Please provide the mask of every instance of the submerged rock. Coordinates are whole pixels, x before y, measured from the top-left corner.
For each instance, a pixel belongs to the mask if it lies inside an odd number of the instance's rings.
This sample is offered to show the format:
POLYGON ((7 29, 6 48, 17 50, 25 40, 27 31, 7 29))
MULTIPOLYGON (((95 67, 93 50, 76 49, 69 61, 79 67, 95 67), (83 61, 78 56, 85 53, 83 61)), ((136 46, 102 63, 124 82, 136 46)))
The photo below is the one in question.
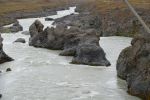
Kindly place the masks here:
POLYGON ((18 38, 18 39, 13 42, 15 42, 26 43, 25 39, 23 38, 18 38))
POLYGON ((123 50, 120 55, 117 62, 117 73, 119 77, 126 80, 128 85, 128 92, 133 95, 143 98, 145 100, 149 100, 150 98, 150 34, 143 34, 145 35, 140 35, 134 38, 131 43, 132 45, 123 50))
POLYGON ((10 69, 12 68, 7 68, 6 71, 7 72, 13 71, 10 69))
POLYGON ((30 35, 30 32, 28 31, 24 31, 20 34, 29 35, 30 35))
POLYGON ((96 29, 88 29, 84 30, 81 28, 75 26, 70 28, 71 29, 67 29, 67 25, 63 24, 60 23, 56 25, 56 28, 51 28, 47 27, 44 31, 43 28, 44 26, 42 25, 40 21, 36 20, 30 27, 29 29, 31 38, 30 36, 29 45, 31 46, 44 48, 56 50, 63 50, 60 54, 60 55, 65 56, 74 56, 72 63, 84 64, 102 66, 108 66, 110 65, 109 61, 105 58, 105 54, 101 47, 99 45, 99 35, 97 35, 97 31, 94 30, 96 29), (85 50, 86 48, 85 44, 89 44, 87 46, 89 47, 87 51, 85 50), (94 56, 96 54, 93 52, 101 52, 94 56), (86 60, 86 61, 84 60, 85 58, 86 60), (89 54, 86 53, 88 52, 89 54), (83 48, 84 46, 85 48, 83 48), (93 53, 94 55, 92 55, 93 53))
POLYGON ((53 21, 55 19, 51 18, 45 18, 45 21, 53 21))
POLYGON ((3 43, 2 45, 3 38, 1 37, 1 33, 0 36, 0 64, 6 62, 14 60, 13 59, 7 55, 5 53, 3 50, 3 43))

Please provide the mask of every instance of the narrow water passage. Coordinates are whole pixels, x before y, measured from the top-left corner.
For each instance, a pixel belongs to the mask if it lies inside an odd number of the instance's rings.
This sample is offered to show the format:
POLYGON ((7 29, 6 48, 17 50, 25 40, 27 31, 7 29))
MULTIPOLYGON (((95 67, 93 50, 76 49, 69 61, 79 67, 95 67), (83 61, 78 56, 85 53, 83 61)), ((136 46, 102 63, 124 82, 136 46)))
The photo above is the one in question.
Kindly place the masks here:
MULTIPOLYGON (((69 64, 71 57, 65 57, 59 56, 60 51, 56 51, 38 48, 31 47, 27 44, 13 43, 14 40, 21 37, 25 38, 28 42, 29 36, 21 34, 21 32, 14 34, 3 34, 2 36, 4 39, 4 50, 7 54, 15 59, 15 61, 7 63, 0 65, 0 70, 1 68, 3 72, 8 67, 12 68, 12 72, 6 73, 5 72, 0 75, 0 91, 3 95, 2 100, 139 100, 138 98, 131 96, 126 93, 126 82, 121 80, 117 78, 116 73, 116 61, 121 50, 130 45, 131 38, 121 37, 101 37, 100 44, 106 53, 108 58, 113 66, 108 67, 100 66, 92 67, 94 66, 81 65, 77 65, 69 64)), ((20 19, 19 21, 24 28, 24 30, 28 30, 29 27, 37 18, 32 18, 28 19, 20 19)), ((58 13, 58 15, 50 16, 48 17, 57 18, 74 13, 74 7, 64 11, 58 13)), ((51 22, 45 22, 44 17, 42 18, 38 18, 45 26, 51 26, 51 22)))

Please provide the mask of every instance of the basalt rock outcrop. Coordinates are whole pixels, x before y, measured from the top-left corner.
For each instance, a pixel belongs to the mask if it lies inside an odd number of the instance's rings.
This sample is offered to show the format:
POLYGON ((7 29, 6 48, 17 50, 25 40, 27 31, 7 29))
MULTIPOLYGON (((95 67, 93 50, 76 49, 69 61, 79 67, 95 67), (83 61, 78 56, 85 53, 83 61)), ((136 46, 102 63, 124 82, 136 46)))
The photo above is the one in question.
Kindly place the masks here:
POLYGON ((100 29, 102 22, 101 24, 101 20, 100 17, 96 15, 92 15, 88 12, 84 12, 79 14, 74 14, 63 17, 55 20, 56 21, 52 24, 57 24, 55 25, 62 23, 60 24, 64 24, 68 26, 74 26, 79 28, 83 30, 91 29, 95 29, 96 32, 97 30, 97 34, 98 32, 100 36, 101 35, 101 31, 100 29))
POLYGON ((131 45, 131 46, 124 49, 121 53, 118 59, 117 64, 117 73, 119 77, 127 81, 128 87, 128 92, 133 95, 136 96, 140 97, 144 100, 150 100, 150 34, 146 34, 137 36, 132 40, 131 45))
POLYGON ((13 59, 7 55, 5 53, 3 50, 3 43, 2 45, 3 38, 1 37, 1 33, 0 36, 0 64, 6 62, 12 61, 13 59))
POLYGON ((97 31, 96 30, 91 28, 84 30, 81 28, 74 26, 72 26, 69 30, 66 24, 64 24, 60 23, 56 25, 56 28, 51 28, 47 27, 47 28, 43 30, 43 25, 40 21, 36 20, 30 27, 29 29, 30 33, 29 45, 32 46, 37 47, 50 49, 57 50, 63 50, 60 54, 60 55, 65 56, 73 56, 73 58, 72 63, 79 64, 93 65, 102 66, 109 66, 110 64, 108 60, 106 59, 105 54, 105 53, 99 44, 99 35, 97 35, 97 31), (99 54, 96 54, 97 53, 99 54))
POLYGON ((6 27, 1 27, 0 30, 1 33, 15 33, 23 30, 23 28, 19 23, 17 20, 12 26, 6 27))

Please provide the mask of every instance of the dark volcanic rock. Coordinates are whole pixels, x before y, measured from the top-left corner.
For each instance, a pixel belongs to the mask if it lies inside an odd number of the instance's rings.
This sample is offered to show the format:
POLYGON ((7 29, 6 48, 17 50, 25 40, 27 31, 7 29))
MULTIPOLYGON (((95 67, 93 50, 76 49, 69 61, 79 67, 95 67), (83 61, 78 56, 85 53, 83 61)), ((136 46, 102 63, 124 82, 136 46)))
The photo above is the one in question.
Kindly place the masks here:
POLYGON ((1 37, 1 33, 0 36, 0 64, 6 62, 14 60, 7 55, 5 53, 3 50, 3 43, 2 45, 3 38, 1 37))
POLYGON ((45 21, 53 21, 55 19, 51 18, 45 18, 45 21))
POLYGON ((79 46, 78 45, 76 52, 76 54, 72 61, 72 63, 77 64, 83 64, 95 66, 110 66, 110 62, 106 59, 105 54, 105 53, 101 47, 91 44, 83 44, 79 46))
POLYGON ((29 35, 30 35, 30 32, 28 31, 24 31, 20 34, 29 35))
POLYGON ((146 34, 135 37, 132 41, 132 46, 128 47, 122 51, 118 59, 117 64, 117 72, 119 77, 123 79, 127 80, 128 88, 128 92, 133 95, 138 96, 144 99, 145 100, 149 100, 150 98, 150 34, 146 34))
POLYGON ((6 71, 7 72, 13 71, 10 69, 12 68, 7 68, 6 71))
POLYGON ((50 49, 59 50, 63 49, 64 42, 64 38, 65 30, 68 28, 62 24, 61 25, 57 25, 56 28, 49 28, 47 27, 44 31, 43 28, 44 27, 38 20, 34 22, 31 26, 29 30, 30 30, 30 34, 31 36, 29 45, 32 46, 46 48, 50 49))
POLYGON ((0 30, 1 33, 15 33, 23 30, 23 28, 19 23, 17 20, 12 26, 8 27, 1 27, 0 30))
POLYGON ((15 42, 26 43, 25 39, 23 38, 18 38, 18 39, 13 42, 15 42))
POLYGON ((0 98, 2 98, 2 94, 0 94, 0 98))
POLYGON ((52 24, 57 24, 55 25, 62 23, 68 26, 72 26, 77 27, 84 30, 91 29, 95 29, 99 34, 100 36, 101 34, 100 28, 101 24, 101 20, 100 17, 99 17, 96 15, 92 15, 88 13, 83 13, 79 14, 75 14, 66 16, 55 20, 56 21, 52 24))
POLYGON ((10 27, 11 32, 16 32, 24 30, 22 29, 24 28, 20 25, 18 21, 17 21, 12 25, 14 26, 10 27))
POLYGON ((60 55, 65 56, 74 56, 74 60, 71 62, 75 63, 75 61, 79 64, 98 65, 109 66, 110 64, 106 58, 105 59, 105 54, 101 47, 99 45, 99 35, 98 35, 96 30, 88 28, 85 30, 81 28, 76 26, 72 27, 69 29, 67 29, 67 25, 65 24, 60 23, 56 25, 56 28, 46 28, 44 31, 43 28, 44 27, 37 19, 30 27, 29 32, 30 30, 30 36, 31 34, 29 45, 31 46, 44 48, 58 50, 63 50, 60 54, 60 55), (93 52, 101 52, 97 54, 97 56, 91 55, 95 53, 93 52), (87 51, 83 49, 86 49, 86 44, 88 44, 88 48, 89 47, 87 51), (91 54, 87 54, 88 51, 91 54), (86 60, 86 61, 84 60, 85 58, 86 60), (92 57, 94 56, 95 58, 92 57), (79 52, 80 51, 82 52, 79 52))

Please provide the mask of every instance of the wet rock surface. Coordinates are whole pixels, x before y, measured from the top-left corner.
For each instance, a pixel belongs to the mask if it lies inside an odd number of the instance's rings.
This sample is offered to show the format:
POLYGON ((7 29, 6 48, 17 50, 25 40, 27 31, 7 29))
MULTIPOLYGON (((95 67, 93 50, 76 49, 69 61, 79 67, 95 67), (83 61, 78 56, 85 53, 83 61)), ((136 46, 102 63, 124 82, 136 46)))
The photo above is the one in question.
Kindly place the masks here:
POLYGON ((67 29, 67 25, 65 24, 60 23, 56 25, 56 28, 51 28, 47 27, 44 31, 43 28, 44 26, 42 25, 40 21, 36 20, 30 27, 29 32, 30 30, 30 38, 29 45, 31 46, 45 48, 56 50, 63 50, 61 54, 60 52, 60 55, 67 56, 74 56, 74 58, 72 62, 73 63, 83 64, 92 65, 108 66, 110 65, 109 61, 105 58, 105 54, 101 47, 99 45, 99 35, 97 35, 97 31, 94 29, 86 28, 86 30, 76 26, 73 26, 69 29, 67 29), (93 58, 93 53, 91 53, 96 51, 97 52, 101 51, 100 53, 93 58), (85 52, 86 46, 84 45, 88 45, 89 49, 86 51, 85 52), (90 54, 87 54, 88 53, 90 54))
POLYGON ((6 62, 14 60, 13 59, 7 55, 5 53, 3 50, 3 43, 2 45, 3 38, 1 37, 1 33, 0 36, 0 64, 6 62))
POLYGON ((11 68, 7 68, 6 71, 7 72, 9 72, 13 70, 11 68))
POLYGON ((49 17, 45 18, 45 21, 53 21, 55 19, 51 18, 47 18, 49 17))
POLYGON ((13 42, 25 43, 26 43, 25 39, 23 38, 19 38, 13 42))
POLYGON ((30 32, 28 31, 24 31, 20 34, 29 35, 30 35, 30 32))
POLYGON ((149 100, 150 98, 150 34, 146 34, 137 36, 132 40, 131 45, 131 46, 124 49, 121 53, 118 59, 117 64, 117 73, 119 77, 126 80, 128 85, 128 93, 129 93, 136 96, 140 97, 144 100, 149 100))

